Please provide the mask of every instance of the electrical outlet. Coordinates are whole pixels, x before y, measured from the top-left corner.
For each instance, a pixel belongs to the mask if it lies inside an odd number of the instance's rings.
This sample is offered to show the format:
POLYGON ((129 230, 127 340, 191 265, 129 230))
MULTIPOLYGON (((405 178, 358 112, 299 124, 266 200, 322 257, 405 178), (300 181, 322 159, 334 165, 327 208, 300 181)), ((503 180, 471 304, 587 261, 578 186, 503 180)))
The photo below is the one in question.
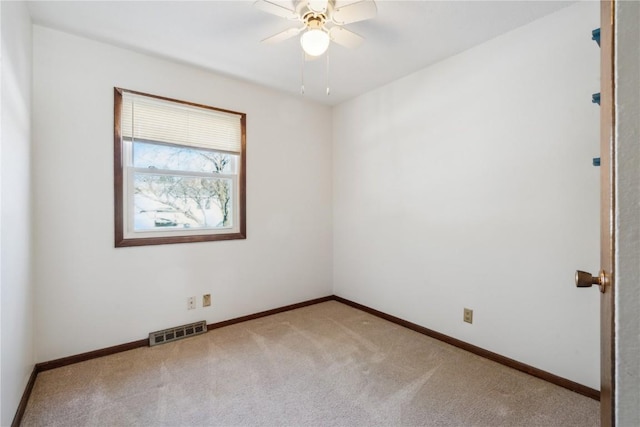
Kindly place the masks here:
POLYGON ((188 298, 188 310, 196 309, 196 297, 194 296, 188 298))
POLYGON ((464 308, 463 319, 463 321, 472 324, 473 322, 473 311, 472 309, 464 308))
POLYGON ((204 294, 203 297, 202 301, 202 306, 205 307, 211 306, 211 294, 204 294))

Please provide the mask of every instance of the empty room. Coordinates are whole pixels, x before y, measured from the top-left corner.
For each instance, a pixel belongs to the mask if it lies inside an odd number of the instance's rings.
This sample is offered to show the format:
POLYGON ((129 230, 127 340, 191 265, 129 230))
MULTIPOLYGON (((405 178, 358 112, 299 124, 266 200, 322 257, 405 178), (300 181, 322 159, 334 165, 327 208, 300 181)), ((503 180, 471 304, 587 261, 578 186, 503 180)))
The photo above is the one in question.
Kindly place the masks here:
POLYGON ((640 119, 640 2, 534 1, 238 0, 234 1, 0 1, 1 35, 0 246, 1 288, 0 426, 27 426, 276 426, 631 426, 640 425, 640 119))

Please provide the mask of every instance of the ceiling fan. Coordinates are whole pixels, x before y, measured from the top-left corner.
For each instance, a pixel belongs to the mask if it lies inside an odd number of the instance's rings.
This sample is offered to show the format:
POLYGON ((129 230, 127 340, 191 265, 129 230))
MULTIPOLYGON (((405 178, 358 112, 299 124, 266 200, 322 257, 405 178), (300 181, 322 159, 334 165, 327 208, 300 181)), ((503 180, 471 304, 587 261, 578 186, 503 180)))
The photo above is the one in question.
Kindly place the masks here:
POLYGON ((342 6, 336 6, 336 0, 295 0, 288 2, 293 8, 287 7, 284 3, 271 0, 258 0, 253 4, 256 8, 271 14, 285 18, 292 21, 298 21, 303 24, 285 30, 263 40, 264 43, 273 43, 280 42, 293 37, 301 33, 300 41, 307 58, 311 59, 320 56, 326 52, 331 41, 348 48, 355 48, 363 42, 363 37, 343 27, 344 25, 373 18, 377 15, 377 8, 374 0, 361 0, 342 6))

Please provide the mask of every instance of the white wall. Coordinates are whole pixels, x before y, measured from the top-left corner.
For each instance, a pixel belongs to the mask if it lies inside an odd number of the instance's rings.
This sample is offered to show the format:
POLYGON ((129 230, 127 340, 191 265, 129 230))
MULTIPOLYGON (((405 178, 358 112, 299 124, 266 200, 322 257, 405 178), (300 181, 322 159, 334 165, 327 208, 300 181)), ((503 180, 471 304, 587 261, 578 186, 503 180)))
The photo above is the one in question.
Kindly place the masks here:
POLYGON ((640 26, 640 3, 622 1, 616 3, 615 19, 617 30, 615 35, 616 53, 616 101, 617 107, 616 128, 616 167, 618 174, 616 184, 616 228, 615 237, 617 253, 614 269, 616 273, 616 331, 615 335, 616 349, 616 368, 615 389, 616 424, 620 426, 640 426, 640 231, 640 130, 640 26))
POLYGON ((36 197, 35 222, 37 236, 36 255, 38 361, 45 361, 145 338, 149 332, 202 319, 215 322, 332 294, 332 252, 331 189, 331 113, 329 108, 207 72, 34 25, 34 157, 36 197), (247 113, 247 240, 114 249, 113 218, 113 86, 195 102, 247 113), (198 310, 187 311, 187 297, 198 295, 198 310), (213 307, 201 308, 201 295, 212 293, 213 307))
POLYGON ((591 157, 598 157, 599 109, 591 103, 591 94, 599 90, 599 49, 591 39, 591 30, 599 26, 598 2, 581 2, 334 108, 334 285, 336 294, 599 390, 599 294, 595 289, 575 290, 573 280, 575 269, 597 270, 599 265, 599 170, 591 165, 591 157), (463 306, 474 309, 474 325, 462 323, 463 306))
POLYGON ((1 269, 1 332, 2 354, 0 375, 1 381, 1 406, 0 425, 10 425, 14 416, 35 362, 33 336, 33 300, 34 296, 31 261, 32 249, 31 214, 32 210, 31 195, 31 72, 32 66, 31 51, 31 22, 25 2, 1 2, 2 52, 1 73, 1 167, 0 171, 1 193, 1 212, 0 217, 1 231, 0 261, 1 269))

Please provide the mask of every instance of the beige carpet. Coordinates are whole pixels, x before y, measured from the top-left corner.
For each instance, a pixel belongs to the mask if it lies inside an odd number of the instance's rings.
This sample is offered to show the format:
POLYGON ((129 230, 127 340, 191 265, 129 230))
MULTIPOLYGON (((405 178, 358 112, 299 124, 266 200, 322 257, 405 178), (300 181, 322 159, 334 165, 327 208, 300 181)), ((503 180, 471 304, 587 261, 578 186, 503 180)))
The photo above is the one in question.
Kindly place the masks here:
POLYGON ((581 426, 599 426, 599 402, 445 344, 334 301, 312 306, 215 330, 200 336, 150 348, 142 348, 49 371, 39 374, 23 420, 24 426, 305 426, 581 426))

